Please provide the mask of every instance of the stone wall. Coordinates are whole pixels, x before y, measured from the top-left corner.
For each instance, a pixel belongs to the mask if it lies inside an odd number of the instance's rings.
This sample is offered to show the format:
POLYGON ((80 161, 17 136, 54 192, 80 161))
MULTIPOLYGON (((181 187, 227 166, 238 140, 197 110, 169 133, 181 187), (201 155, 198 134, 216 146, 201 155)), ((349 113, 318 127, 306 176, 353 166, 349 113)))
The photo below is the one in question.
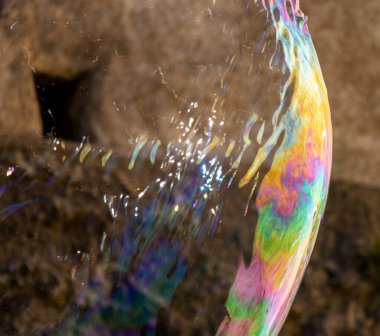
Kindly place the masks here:
POLYGON ((213 108, 220 113, 226 112, 227 120, 232 120, 224 127, 233 134, 240 134, 243 128, 236 123, 240 115, 255 112, 263 118, 270 117, 279 101, 278 89, 283 78, 280 67, 269 72, 269 59, 274 51, 274 44, 270 45, 256 56, 252 56, 252 41, 258 40, 265 26, 269 39, 275 31, 265 24, 266 15, 248 6, 245 1, 220 0, 207 10, 204 1, 183 0, 179 3, 175 1, 133 1, 111 0, 98 3, 91 1, 64 1, 34 0, 28 2, 14 0, 4 3, 0 25, 0 36, 3 41, 3 56, 0 61, 6 75, 0 91, 0 114, 1 120, 0 133, 22 134, 27 133, 42 134, 42 126, 35 94, 32 88, 34 82, 41 97, 49 88, 68 82, 73 85, 73 93, 63 104, 65 108, 43 110, 43 119, 54 118, 58 124, 55 129, 57 135, 77 140, 89 135, 92 141, 112 147, 123 147, 131 136, 147 134, 167 142, 173 139, 177 130, 170 126, 170 121, 181 110, 187 110, 192 102, 196 102, 199 110, 209 110, 213 108), (16 68, 9 65, 13 62, 17 64, 16 68))

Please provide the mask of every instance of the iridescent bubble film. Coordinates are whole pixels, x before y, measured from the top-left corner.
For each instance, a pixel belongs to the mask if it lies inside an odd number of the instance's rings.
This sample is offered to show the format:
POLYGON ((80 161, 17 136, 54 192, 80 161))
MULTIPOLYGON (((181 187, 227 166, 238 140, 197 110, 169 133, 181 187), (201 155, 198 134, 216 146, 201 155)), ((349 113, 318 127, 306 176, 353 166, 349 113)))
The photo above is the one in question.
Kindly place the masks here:
POLYGON ((21 242, 22 234, 15 231, 12 244, 28 245, 24 253, 33 253, 43 246, 49 246, 42 255, 54 255, 56 272, 70 280, 72 285, 58 305, 61 313, 30 331, 39 335, 277 335, 285 319, 306 267, 315 241, 326 201, 331 165, 331 135, 330 114, 326 89, 304 15, 300 9, 298 0, 245 0, 181 1, 135 0, 127 5, 133 19, 129 24, 132 34, 139 36, 135 54, 127 59, 125 98, 129 104, 121 108, 115 97, 115 114, 106 116, 80 144, 54 137, 31 144, 27 156, 3 155, 1 161, 0 224, 10 231, 18 213, 34 209, 27 220, 38 222, 41 215, 49 228, 57 213, 42 213, 47 203, 55 210, 55 203, 66 209, 68 218, 78 212, 78 223, 84 223, 81 213, 93 213, 85 227, 79 228, 75 222, 60 223, 61 241, 57 242, 48 235, 31 234, 31 239, 21 242), (116 131, 118 124, 125 125, 125 134, 122 138, 116 131), (77 230, 87 239, 75 237, 77 230), (105 141, 91 139, 100 139, 111 130, 105 141), (106 221, 100 214, 107 210, 106 221))

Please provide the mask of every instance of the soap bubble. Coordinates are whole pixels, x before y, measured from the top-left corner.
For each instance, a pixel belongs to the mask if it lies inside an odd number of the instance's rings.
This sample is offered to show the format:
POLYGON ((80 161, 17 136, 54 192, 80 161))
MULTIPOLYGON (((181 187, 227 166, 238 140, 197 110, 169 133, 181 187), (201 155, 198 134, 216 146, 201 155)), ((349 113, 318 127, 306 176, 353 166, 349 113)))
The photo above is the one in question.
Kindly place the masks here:
MULTIPOLYGON (((27 174, 33 154, 16 164, 3 160, 1 196, 19 190, 8 199, 18 200, 1 207, 0 222, 10 222, 15 214, 45 202, 60 203, 55 207, 72 210, 79 197, 83 205, 87 197, 90 209, 108 209, 108 222, 96 225, 97 211, 91 218, 86 241, 78 241, 75 251, 63 250, 57 259, 73 282, 73 296, 55 323, 46 328, 40 326, 40 334, 85 335, 176 335, 180 334, 257 335, 274 335, 279 332, 298 287, 312 250, 325 204, 331 166, 331 127, 326 90, 304 15, 295 0, 247 1, 218 0, 208 1, 149 1, 131 1, 132 33, 138 37, 125 81, 129 105, 125 112, 115 109, 115 115, 105 115, 93 134, 110 134, 106 149, 84 138, 80 144, 74 145, 57 138, 52 139, 48 149, 42 144, 33 149, 37 154, 37 172, 31 182, 27 174), (116 128, 128 118, 132 120, 127 137, 121 138, 116 128)), ((62 226, 62 237, 70 229, 62 226)), ((31 240, 49 240, 47 236, 31 240)))

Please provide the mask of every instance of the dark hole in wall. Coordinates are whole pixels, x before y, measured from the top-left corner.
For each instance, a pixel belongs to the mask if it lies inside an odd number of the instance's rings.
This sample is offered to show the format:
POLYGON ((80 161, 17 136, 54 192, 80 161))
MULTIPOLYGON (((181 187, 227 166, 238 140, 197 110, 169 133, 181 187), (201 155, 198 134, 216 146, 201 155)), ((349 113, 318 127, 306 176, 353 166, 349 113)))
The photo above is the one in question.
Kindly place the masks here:
POLYGON ((52 136, 72 140, 81 140, 82 136, 77 130, 72 119, 72 111, 70 114, 70 107, 77 91, 81 88, 81 84, 85 75, 78 76, 72 80, 63 80, 65 79, 51 77, 45 74, 36 73, 34 77, 36 90, 39 102, 42 121, 43 123, 43 136, 52 136))

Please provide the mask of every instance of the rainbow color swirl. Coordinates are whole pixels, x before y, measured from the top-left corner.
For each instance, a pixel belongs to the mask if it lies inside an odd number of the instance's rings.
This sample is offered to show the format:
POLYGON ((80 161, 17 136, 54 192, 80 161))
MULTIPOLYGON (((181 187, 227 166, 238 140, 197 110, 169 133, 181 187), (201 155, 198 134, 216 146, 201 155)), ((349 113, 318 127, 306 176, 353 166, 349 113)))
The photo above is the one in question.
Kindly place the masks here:
MULTIPOLYGON (((219 328, 218 335, 277 335, 285 319, 298 288, 311 254, 325 206, 330 176, 332 154, 332 135, 328 97, 316 53, 305 21, 297 0, 263 0, 262 4, 272 21, 277 33, 277 42, 282 44, 287 66, 291 74, 289 80, 294 82, 294 93, 290 106, 273 133, 272 138, 258 155, 265 156, 276 142, 281 132, 285 131, 284 141, 275 155, 273 164, 263 181, 256 200, 259 211, 259 219, 254 241, 252 262, 247 269, 242 261, 227 301, 228 316, 219 328), (288 13, 287 5, 290 5, 293 16, 288 13)), ((246 176, 239 182, 241 187, 247 184, 257 169, 256 159, 246 176)))

